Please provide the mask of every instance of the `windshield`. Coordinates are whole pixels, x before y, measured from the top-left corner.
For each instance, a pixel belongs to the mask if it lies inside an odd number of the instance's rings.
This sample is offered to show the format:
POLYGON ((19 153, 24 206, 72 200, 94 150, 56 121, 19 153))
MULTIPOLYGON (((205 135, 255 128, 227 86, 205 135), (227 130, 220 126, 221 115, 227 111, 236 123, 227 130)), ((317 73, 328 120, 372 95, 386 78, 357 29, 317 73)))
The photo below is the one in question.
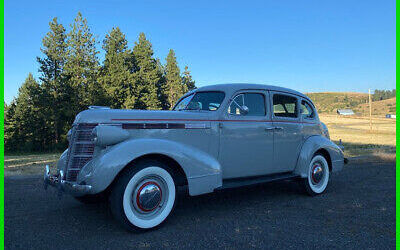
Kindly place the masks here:
POLYGON ((184 98, 179 102, 176 105, 173 110, 197 110, 212 111, 216 111, 219 107, 224 99, 225 95, 223 92, 219 92, 213 91, 215 92, 197 92, 184 98))

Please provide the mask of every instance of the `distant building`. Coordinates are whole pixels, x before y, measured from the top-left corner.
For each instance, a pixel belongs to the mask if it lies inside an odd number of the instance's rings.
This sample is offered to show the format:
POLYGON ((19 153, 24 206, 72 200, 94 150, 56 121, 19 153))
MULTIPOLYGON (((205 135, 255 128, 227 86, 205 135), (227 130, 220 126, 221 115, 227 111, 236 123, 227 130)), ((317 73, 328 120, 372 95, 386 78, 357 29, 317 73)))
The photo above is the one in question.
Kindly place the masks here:
POLYGON ((349 109, 338 109, 337 112, 338 115, 346 115, 346 116, 350 115, 354 115, 354 114, 353 110, 349 109))
POLYGON ((386 118, 396 119, 396 115, 392 114, 386 114, 386 118))

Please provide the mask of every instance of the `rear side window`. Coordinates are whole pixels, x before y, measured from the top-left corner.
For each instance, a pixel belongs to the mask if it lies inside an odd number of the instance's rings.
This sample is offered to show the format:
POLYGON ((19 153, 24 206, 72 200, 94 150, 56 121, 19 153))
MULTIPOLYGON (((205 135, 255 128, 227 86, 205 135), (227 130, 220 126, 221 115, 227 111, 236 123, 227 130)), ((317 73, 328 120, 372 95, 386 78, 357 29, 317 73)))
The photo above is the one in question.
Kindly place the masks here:
POLYGON ((316 116, 315 115, 314 111, 312 107, 308 102, 303 100, 301 104, 302 117, 306 119, 312 119, 316 116))
POLYGON ((280 94, 274 94, 273 97, 273 108, 274 116, 277 117, 285 117, 296 118, 298 117, 297 113, 298 107, 297 102, 297 98, 291 96, 280 94))
POLYGON ((228 108, 228 113, 232 115, 241 115, 241 107, 245 106, 249 109, 248 110, 247 116, 265 116, 266 112, 265 103, 265 98, 263 94, 255 93, 244 93, 236 96, 228 108))

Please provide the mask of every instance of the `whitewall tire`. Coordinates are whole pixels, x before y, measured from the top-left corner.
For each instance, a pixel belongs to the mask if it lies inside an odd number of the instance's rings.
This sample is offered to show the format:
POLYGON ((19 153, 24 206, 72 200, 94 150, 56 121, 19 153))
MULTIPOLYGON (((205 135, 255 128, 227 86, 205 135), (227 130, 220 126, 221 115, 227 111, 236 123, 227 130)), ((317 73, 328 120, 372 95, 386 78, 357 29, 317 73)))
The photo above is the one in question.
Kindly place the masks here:
POLYGON ((129 229, 138 230, 144 230, 156 227, 167 219, 174 207, 176 198, 176 187, 172 172, 166 165, 161 162, 152 160, 148 160, 136 164, 123 172, 114 185, 110 197, 110 202, 111 210, 116 219, 129 229))
POLYGON ((324 156, 320 154, 316 154, 311 160, 307 172, 307 178, 304 179, 304 185, 305 189, 309 195, 314 196, 322 193, 325 191, 329 181, 330 176, 329 167, 328 163, 324 156))

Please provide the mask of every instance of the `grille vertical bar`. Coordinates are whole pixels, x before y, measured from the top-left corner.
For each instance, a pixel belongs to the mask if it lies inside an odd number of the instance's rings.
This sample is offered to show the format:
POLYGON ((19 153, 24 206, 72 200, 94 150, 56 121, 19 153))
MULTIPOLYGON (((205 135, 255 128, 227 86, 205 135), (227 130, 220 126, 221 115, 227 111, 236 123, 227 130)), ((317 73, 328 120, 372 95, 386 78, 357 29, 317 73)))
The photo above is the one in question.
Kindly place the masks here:
POLYGON ((73 126, 71 133, 71 138, 69 144, 68 156, 67 163, 67 169, 66 180, 68 181, 75 182, 80 171, 83 166, 92 159, 94 151, 94 145, 90 138, 91 133, 93 129, 98 124, 85 124, 81 123, 83 124, 78 124, 73 126))

